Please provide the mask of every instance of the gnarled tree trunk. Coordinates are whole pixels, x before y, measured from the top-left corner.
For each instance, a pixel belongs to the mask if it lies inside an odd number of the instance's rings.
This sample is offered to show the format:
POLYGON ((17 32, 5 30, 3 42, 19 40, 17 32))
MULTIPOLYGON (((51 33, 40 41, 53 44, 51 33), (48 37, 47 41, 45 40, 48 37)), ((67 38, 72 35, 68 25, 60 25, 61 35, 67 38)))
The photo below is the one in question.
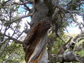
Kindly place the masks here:
POLYGON ((25 53, 25 57, 26 63, 48 63, 48 56, 46 48, 46 36, 48 35, 46 35, 49 28, 50 28, 50 24, 51 18, 49 13, 49 9, 47 5, 45 4, 48 3, 43 1, 45 0, 35 0, 35 4, 34 8, 35 10, 33 15, 32 18, 31 24, 32 26, 29 33, 28 34, 28 35, 25 40, 24 43, 25 41, 24 45, 24 49, 26 54, 25 53))

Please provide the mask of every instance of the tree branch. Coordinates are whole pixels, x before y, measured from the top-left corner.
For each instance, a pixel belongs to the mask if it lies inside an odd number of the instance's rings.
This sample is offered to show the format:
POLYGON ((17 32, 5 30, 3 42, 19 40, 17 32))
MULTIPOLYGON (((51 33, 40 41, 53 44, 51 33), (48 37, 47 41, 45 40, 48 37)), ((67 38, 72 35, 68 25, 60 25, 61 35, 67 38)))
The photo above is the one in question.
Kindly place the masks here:
MULTIPOLYGON (((59 59, 56 61, 60 62, 64 62, 62 63, 67 62, 71 62, 75 61, 80 63, 84 63, 84 57, 82 57, 78 55, 72 51, 66 51, 68 52, 64 52, 64 54, 56 56, 56 59, 59 59)), ((53 56, 53 58, 54 58, 54 57, 53 56)))
MULTIPOLYGON (((15 22, 19 21, 23 18, 25 18, 31 16, 32 16, 33 13, 29 13, 28 15, 24 15, 20 17, 16 18, 14 18, 13 17, 12 22, 10 22, 10 24, 14 23, 15 22)), ((6 20, 4 21, 9 21, 7 20, 6 20)), ((1 20, 2 20, 4 19, 0 19, 1 20)), ((9 22, 7 22, 8 24, 9 22)))
MULTIPOLYGON (((10 5, 16 5, 14 4, 19 5, 29 4, 33 4, 32 3, 31 1, 29 1, 22 3, 20 2, 16 3, 18 2, 14 2, 10 5)), ((8 6, 11 4, 9 3, 3 5, 8 6)))
POLYGON ((71 42, 72 38, 71 36, 70 38, 67 42, 63 44, 58 53, 59 54, 63 54, 66 49, 67 49, 67 45, 71 42))
POLYGON ((25 4, 23 0, 20 0, 23 4, 27 10, 31 12, 31 9, 25 4))
POLYGON ((7 35, 5 34, 0 33, 0 35, 8 37, 11 41, 12 39, 15 43, 19 43, 22 44, 24 43, 20 41, 7 35))
POLYGON ((58 8, 65 12, 66 13, 78 13, 76 14, 80 13, 84 14, 83 12, 77 11, 73 11, 67 10, 60 6, 61 5, 57 5, 53 8, 58 8))

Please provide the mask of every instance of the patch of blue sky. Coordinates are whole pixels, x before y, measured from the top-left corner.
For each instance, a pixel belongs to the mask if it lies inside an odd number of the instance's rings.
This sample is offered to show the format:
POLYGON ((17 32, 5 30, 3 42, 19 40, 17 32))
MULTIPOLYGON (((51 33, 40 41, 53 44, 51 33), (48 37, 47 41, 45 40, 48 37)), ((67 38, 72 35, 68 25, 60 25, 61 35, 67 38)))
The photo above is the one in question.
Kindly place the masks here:
POLYGON ((70 24, 69 26, 73 28, 77 27, 76 26, 76 24, 70 24))
MULTIPOLYGON (((18 9, 18 11, 20 14, 24 14, 22 13, 27 12, 25 9, 24 5, 21 5, 18 9)), ((31 4, 26 4, 31 10, 33 6, 32 4, 31 4)), ((30 23, 31 20, 31 17, 26 17, 30 23)))
POLYGON ((30 21, 31 23, 31 17, 27 17, 29 23, 30 21))
MULTIPOLYGON (((20 31, 23 31, 25 28, 25 23, 26 25, 29 21, 30 24, 31 20, 31 17, 29 16, 24 18, 23 18, 20 24, 21 26, 20 31)), ((25 9, 24 5, 22 5, 18 8, 18 12, 20 15, 24 15, 25 13, 28 14, 27 12, 29 12, 25 9)), ((32 4, 31 4, 26 4, 31 10, 33 6, 32 4)), ((28 30, 30 28, 29 24, 28 26, 28 30)))
POLYGON ((18 12, 21 13, 25 12, 24 6, 22 5, 18 8, 18 12))
POLYGON ((83 12, 84 14, 84 5, 83 3, 81 7, 83 12))
MULTIPOLYGON (((24 5, 22 5, 18 8, 18 12, 21 13, 25 12, 26 11, 24 5)), ((31 4, 26 4, 31 10, 33 6, 32 4, 31 4)))
POLYGON ((68 30, 69 34, 79 34, 81 32, 79 28, 77 28, 79 27, 74 24, 69 24, 71 25, 67 26, 67 29, 66 27, 67 31, 65 30, 64 32, 67 33, 68 30))
POLYGON ((27 4, 27 5, 31 10, 33 7, 33 5, 31 4, 27 4))

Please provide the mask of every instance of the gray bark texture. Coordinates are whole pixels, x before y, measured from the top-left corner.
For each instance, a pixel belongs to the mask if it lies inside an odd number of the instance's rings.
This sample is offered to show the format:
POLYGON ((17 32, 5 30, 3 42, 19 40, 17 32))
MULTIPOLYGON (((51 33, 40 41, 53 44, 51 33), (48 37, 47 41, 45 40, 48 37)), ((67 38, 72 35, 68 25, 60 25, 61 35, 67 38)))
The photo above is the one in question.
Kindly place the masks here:
POLYGON ((35 8, 35 12, 32 17, 31 24, 35 24, 44 18, 47 17, 48 11, 49 11, 47 6, 45 5, 43 0, 40 0, 36 3, 35 8))
MULTIPOLYGON (((30 23, 34 25, 35 24, 46 17, 47 17, 48 12, 48 8, 47 7, 44 3, 44 2, 40 0, 38 1, 40 2, 36 3, 35 8, 36 10, 32 17, 32 22, 30 23)), ((45 51, 42 56, 41 61, 40 59, 39 63, 48 63, 48 56, 47 51, 45 46, 45 51)), ((45 40, 47 39, 42 39, 42 42, 40 43, 45 43, 45 40)), ((37 48, 41 48, 39 47, 43 48, 43 45, 42 47, 40 46, 37 48)))
MULTIPOLYGON (((37 46, 35 47, 35 49, 32 55, 30 56, 29 61, 26 61, 27 63, 34 63, 35 61, 34 60, 42 53, 41 59, 38 61, 38 63, 48 63, 48 54, 47 54, 47 49, 46 49, 46 36, 47 36, 46 34, 40 40, 37 46), (44 52, 41 51, 44 50, 44 52)), ((34 7, 35 11, 34 11, 34 14, 33 13, 32 20, 31 20, 31 24, 32 26, 31 27, 33 27, 35 25, 38 24, 41 20, 43 20, 44 18, 49 17, 47 16, 48 15, 48 11, 49 11, 48 7, 44 4, 44 0, 38 0, 38 2, 35 3, 35 7, 34 7)), ((47 24, 46 27, 47 27, 47 24)), ((42 28, 42 27, 41 27, 42 28)), ((44 27, 45 28, 45 27, 44 27)), ((45 31, 45 30, 44 30, 45 31)), ((46 32, 47 33, 47 32, 46 32)), ((37 63, 37 62, 36 63, 37 63)))

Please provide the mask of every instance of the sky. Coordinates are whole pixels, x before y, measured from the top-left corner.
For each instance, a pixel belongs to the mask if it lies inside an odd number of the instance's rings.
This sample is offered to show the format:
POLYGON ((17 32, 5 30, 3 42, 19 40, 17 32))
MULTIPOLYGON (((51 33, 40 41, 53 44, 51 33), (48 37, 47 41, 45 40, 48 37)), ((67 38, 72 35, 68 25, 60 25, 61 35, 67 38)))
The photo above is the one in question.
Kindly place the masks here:
MULTIPOLYGON (((78 26, 76 26, 77 24, 73 22, 68 26, 67 25, 67 29, 70 35, 71 34, 80 34, 81 31, 80 30, 78 26)), ((81 16, 77 15, 76 14, 75 18, 78 23, 83 23, 83 18, 81 16)), ((67 33, 66 30, 65 33, 67 33)))

